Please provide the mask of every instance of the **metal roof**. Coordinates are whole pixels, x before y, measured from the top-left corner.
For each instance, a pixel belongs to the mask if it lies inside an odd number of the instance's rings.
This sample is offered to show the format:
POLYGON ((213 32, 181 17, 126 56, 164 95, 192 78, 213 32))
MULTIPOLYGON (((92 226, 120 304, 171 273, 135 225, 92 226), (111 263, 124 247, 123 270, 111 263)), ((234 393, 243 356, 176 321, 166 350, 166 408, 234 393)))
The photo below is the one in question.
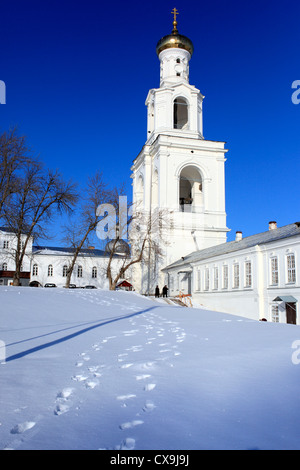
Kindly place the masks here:
POLYGON ((300 235, 300 222, 295 222, 295 223, 263 232, 261 233, 246 237, 238 241, 233 241, 224 243, 204 249, 193 252, 185 256, 164 268, 163 272, 173 268, 200 261, 222 255, 239 251, 259 245, 267 244, 277 240, 279 240, 300 235))
MULTIPOLYGON (((57 247, 41 246, 37 246, 37 245, 32 247, 33 254, 54 255, 64 255, 62 254, 70 255, 74 254, 75 250, 75 248, 69 247, 57 247)), ((107 257, 110 255, 103 250, 87 248, 82 248, 79 253, 79 256, 86 256, 86 255, 94 257, 107 257)))

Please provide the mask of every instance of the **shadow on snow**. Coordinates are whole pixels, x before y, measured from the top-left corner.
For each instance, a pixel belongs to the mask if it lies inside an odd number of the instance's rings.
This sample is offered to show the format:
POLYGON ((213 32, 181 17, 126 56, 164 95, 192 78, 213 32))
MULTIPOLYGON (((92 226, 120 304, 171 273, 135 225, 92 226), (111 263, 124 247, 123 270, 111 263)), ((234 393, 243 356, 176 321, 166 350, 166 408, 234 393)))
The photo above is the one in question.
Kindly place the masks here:
MULTIPOLYGON (((23 351, 16 354, 10 356, 6 358, 6 363, 23 357, 31 354, 38 351, 51 347, 58 344, 72 339, 89 331, 106 325, 112 323, 129 318, 143 314, 158 308, 158 306, 155 306, 127 315, 111 318, 110 320, 102 321, 96 324, 80 330, 68 335, 32 348, 23 351)), ((73 327, 67 328, 36 337, 30 339, 35 339, 53 334, 70 329, 76 328, 74 325, 73 327)), ((10 346, 16 344, 29 340, 23 340, 16 343, 11 343, 10 346)), ((90 322, 85 324, 90 324, 90 322)))

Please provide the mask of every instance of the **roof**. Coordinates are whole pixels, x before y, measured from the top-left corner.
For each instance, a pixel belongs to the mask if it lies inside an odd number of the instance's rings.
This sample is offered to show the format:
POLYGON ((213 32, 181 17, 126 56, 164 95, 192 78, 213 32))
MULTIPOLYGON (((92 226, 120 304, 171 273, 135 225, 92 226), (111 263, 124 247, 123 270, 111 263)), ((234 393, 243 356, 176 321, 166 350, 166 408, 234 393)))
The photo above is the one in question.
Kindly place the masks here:
MULTIPOLYGON (((75 249, 72 247, 59 247, 39 246, 37 245, 32 247, 33 254, 50 255, 71 255, 74 253, 75 249)), ((86 255, 94 257, 107 257, 110 255, 109 254, 102 250, 92 248, 84 248, 79 251, 79 256, 83 256, 86 255)))
POLYGON ((296 222, 291 224, 247 237, 244 238, 238 241, 233 241, 224 243, 201 250, 195 251, 164 268, 163 272, 173 268, 183 266, 189 263, 193 263, 218 256, 239 251, 259 245, 263 245, 275 241, 300 235, 300 222, 296 222))
POLYGON ((292 303, 296 303, 297 301, 297 299, 292 296, 280 296, 276 297, 273 301, 274 302, 279 302, 292 303))

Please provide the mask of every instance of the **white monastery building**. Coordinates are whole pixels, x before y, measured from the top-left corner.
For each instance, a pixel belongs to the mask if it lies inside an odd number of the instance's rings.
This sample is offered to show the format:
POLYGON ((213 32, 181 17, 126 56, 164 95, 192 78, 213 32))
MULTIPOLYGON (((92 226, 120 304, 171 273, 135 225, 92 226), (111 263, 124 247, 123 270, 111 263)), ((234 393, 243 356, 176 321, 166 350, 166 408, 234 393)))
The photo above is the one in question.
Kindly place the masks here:
MULTIPOLYGON (((160 247, 154 256, 149 249, 149 259, 137 265, 127 279, 139 293, 153 295, 155 286, 167 284, 171 296, 190 296, 192 303, 208 308, 259 320, 299 324, 298 305, 300 298, 300 223, 296 222, 284 227, 277 227, 276 222, 271 222, 265 232, 243 238, 242 233, 237 231, 235 241, 227 242, 224 171, 226 150, 224 142, 205 140, 203 133, 203 95, 194 85, 189 84, 189 66, 193 51, 193 45, 190 39, 178 33, 176 17, 178 10, 174 9, 173 31, 158 42, 156 50, 160 64, 160 86, 150 90, 146 98, 147 114, 147 136, 145 144, 132 165, 133 205, 136 217, 142 221, 158 219, 158 224, 151 225, 151 238, 160 247)), ((72 249, 34 246, 31 240, 27 247, 21 279, 23 285, 45 285, 53 283, 61 288, 65 285, 67 267, 72 255, 72 249)), ((105 269, 110 253, 92 248, 81 251, 76 263, 71 283, 79 287, 90 285, 97 287, 106 287, 105 269)), ((0 227, 0 285, 11 285, 14 270, 13 258, 14 244, 14 234, 0 227)), ((114 261, 117 270, 119 261, 117 255, 114 261)), ((130 249, 135 250, 135 242, 130 249)))

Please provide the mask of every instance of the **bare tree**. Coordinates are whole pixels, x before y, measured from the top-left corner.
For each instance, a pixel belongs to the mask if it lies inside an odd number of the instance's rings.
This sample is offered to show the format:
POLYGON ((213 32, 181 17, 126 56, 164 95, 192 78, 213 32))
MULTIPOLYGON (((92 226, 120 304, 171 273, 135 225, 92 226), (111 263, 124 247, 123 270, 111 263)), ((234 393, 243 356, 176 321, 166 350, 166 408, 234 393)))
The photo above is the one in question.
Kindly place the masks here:
POLYGON ((37 160, 32 159, 27 161, 27 165, 22 175, 18 176, 17 185, 17 191, 11 194, 9 204, 4 205, 4 218, 6 225, 15 235, 16 241, 13 255, 15 262, 15 269, 13 285, 20 285, 20 274, 27 246, 31 240, 42 238, 48 238, 47 230, 47 226, 53 219, 55 215, 71 211, 77 199, 76 189, 74 184, 70 182, 65 182, 61 176, 57 171, 45 170, 43 165, 37 160))
POLYGON ((26 136, 20 136, 19 137, 16 126, 8 131, 3 132, 0 136, 0 216, 2 218, 5 205, 9 204, 10 196, 18 191, 19 185, 19 179, 20 175, 28 163, 28 162, 32 161, 32 153, 27 144, 26 143, 26 136))
MULTIPOLYGON (((120 208, 117 212, 118 216, 117 221, 118 228, 115 238, 111 240, 108 246, 110 255, 107 264, 106 273, 109 283, 109 288, 114 291, 117 285, 131 270, 135 266, 145 262, 149 266, 148 293, 150 289, 150 272, 157 269, 159 260, 163 255, 162 246, 168 244, 164 235, 164 231, 169 222, 168 215, 163 210, 155 209, 150 212, 139 210, 135 207, 131 206, 127 218, 123 217, 120 219, 120 208), (125 241, 121 236, 128 233, 128 244, 129 250, 123 249, 125 241), (116 255, 122 256, 117 263, 113 261, 116 255)), ((113 203, 117 206, 119 198, 115 198, 113 203)))
POLYGON ((103 176, 101 172, 97 172, 94 176, 88 178, 86 188, 83 188, 82 192, 83 196, 80 200, 79 208, 73 214, 76 219, 75 221, 70 221, 69 225, 65 227, 65 233, 64 242, 73 249, 72 257, 69 260, 69 264, 67 267, 67 274, 65 287, 69 288, 72 274, 78 257, 80 255, 83 248, 90 244, 91 238, 95 236, 95 232, 97 225, 101 218, 98 212, 99 205, 106 203, 109 198, 109 190, 107 189, 107 185, 104 181, 103 176))

